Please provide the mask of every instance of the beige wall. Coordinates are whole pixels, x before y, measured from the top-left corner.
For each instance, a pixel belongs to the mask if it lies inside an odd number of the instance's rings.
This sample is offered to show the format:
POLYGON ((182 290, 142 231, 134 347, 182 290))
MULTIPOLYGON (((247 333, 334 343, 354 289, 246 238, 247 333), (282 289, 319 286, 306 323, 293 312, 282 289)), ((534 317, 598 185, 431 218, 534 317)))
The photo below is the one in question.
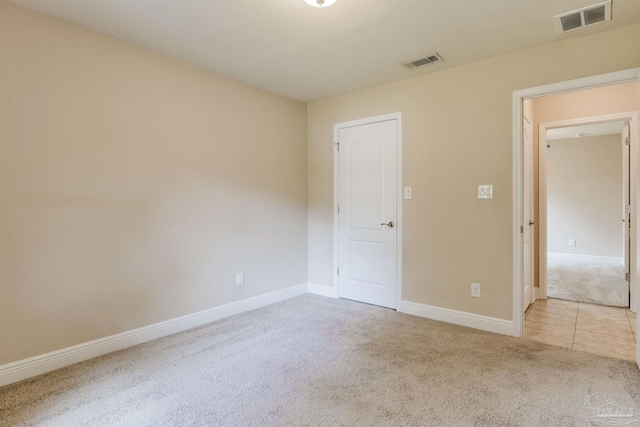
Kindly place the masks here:
POLYGON ((404 200, 403 271, 403 300, 512 320, 512 94, 514 90, 640 66, 640 53, 634 41, 640 38, 640 24, 585 37, 575 38, 369 89, 312 103, 308 107, 309 209, 309 282, 330 286, 332 282, 333 220, 333 123, 400 111, 403 115, 403 185, 413 187, 413 200, 404 200), (494 199, 489 201, 476 199, 478 184, 494 184, 494 199), (482 298, 471 298, 469 282, 482 284, 482 298))
POLYGON ((636 111, 636 82, 632 82, 550 96, 533 99, 533 107, 535 111, 535 124, 566 120, 624 112, 636 111))
POLYGON ((547 252, 599 256, 623 258, 623 225, 621 221, 623 204, 622 157, 622 134, 616 134, 548 141, 550 147, 547 151, 547 252), (576 246, 569 246, 569 239, 576 240, 576 246))
MULTIPOLYGON (((538 98, 532 100, 532 113, 534 117, 533 136, 534 136, 533 153, 534 172, 539 172, 539 124, 552 122, 628 112, 637 110, 637 82, 632 82, 626 83, 538 98)), ((538 175, 534 180, 534 205, 535 219, 539 218, 539 196, 538 175)), ((539 254, 537 249, 534 253, 535 285, 539 285, 539 254)), ((536 248, 539 244, 539 228, 534 228, 536 248)))
POLYGON ((307 222, 306 105, 265 93, 186 64, 0 1, 0 365, 17 360, 306 282, 307 278, 307 222), (245 287, 235 287, 235 273, 245 272, 245 287))

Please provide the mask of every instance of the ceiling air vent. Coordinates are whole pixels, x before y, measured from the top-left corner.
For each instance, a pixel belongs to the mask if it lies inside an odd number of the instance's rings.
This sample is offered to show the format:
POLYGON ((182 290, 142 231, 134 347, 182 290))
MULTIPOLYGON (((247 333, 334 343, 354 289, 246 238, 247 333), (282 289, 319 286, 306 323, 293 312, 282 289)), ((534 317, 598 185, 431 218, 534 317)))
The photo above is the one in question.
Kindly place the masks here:
POLYGON ((444 60, 439 54, 435 53, 435 54, 430 56, 419 59, 401 64, 404 68, 411 69, 438 62, 443 62, 444 60))
POLYGON ((556 16, 555 19, 557 30, 562 33, 611 20, 611 0, 556 16))

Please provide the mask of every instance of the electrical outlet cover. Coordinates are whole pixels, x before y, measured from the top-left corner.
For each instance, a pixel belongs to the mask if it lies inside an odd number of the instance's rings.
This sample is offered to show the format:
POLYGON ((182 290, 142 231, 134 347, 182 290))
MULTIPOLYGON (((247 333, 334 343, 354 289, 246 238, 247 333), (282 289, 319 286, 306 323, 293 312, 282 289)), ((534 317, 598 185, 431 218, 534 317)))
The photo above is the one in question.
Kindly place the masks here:
POLYGON ((481 289, 480 284, 476 283, 471 283, 471 293, 472 297, 477 297, 477 298, 481 297, 481 289))

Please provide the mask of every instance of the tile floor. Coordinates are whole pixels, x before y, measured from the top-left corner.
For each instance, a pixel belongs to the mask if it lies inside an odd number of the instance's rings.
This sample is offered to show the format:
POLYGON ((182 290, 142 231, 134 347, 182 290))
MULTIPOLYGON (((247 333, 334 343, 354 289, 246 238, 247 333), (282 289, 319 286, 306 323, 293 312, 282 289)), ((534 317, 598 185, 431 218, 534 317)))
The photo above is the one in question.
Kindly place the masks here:
POLYGON ((525 315, 524 328, 524 336, 529 339, 605 356, 635 361, 637 333, 636 326, 636 315, 627 309, 549 298, 545 300, 538 300, 528 310, 525 315))

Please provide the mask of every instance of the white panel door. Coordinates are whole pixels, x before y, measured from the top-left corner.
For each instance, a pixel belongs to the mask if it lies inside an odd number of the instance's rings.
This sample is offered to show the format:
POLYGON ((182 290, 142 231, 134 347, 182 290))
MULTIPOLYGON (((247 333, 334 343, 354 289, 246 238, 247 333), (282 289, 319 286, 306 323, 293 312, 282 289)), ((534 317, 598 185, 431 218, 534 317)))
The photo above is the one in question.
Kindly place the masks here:
MULTIPOLYGON (((623 207, 622 211, 623 219, 623 251, 625 275, 627 282, 627 291, 629 291, 630 278, 631 272, 630 268, 631 230, 631 221, 630 176, 630 141, 631 139, 629 122, 625 122, 622 134, 623 161, 623 207)), ((630 302, 629 295, 627 295, 625 301, 630 302)))
POLYGON ((534 223, 532 197, 533 199, 533 177, 532 156, 533 152, 532 141, 532 123, 527 117, 523 117, 523 224, 523 310, 526 310, 530 304, 534 302, 533 265, 533 243, 532 234, 534 223))
POLYGON ((395 309, 397 302, 397 252, 397 119, 339 129, 339 159, 338 182, 339 219, 338 242, 338 288, 340 297, 395 309))

